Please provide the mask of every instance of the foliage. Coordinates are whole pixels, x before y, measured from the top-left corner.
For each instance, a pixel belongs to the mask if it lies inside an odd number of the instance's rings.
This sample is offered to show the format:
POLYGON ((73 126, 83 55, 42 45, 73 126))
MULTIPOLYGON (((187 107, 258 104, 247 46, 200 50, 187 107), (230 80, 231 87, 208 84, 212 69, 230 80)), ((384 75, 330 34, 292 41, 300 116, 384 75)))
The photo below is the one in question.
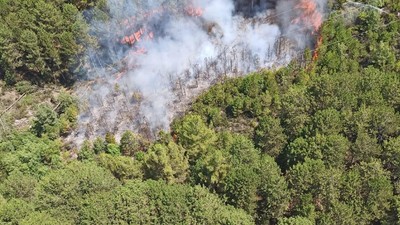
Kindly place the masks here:
POLYGON ((99 154, 106 151, 106 147, 107 148, 105 140, 100 137, 98 137, 94 140, 93 145, 93 149, 94 153, 99 154))
POLYGON ((59 142, 50 140, 47 138, 39 138, 32 134, 27 132, 23 132, 21 133, 14 133, 8 136, 5 141, 0 142, 0 152, 1 156, 0 160, 1 176, 6 177, 15 171, 19 171, 25 174, 29 174, 38 177, 42 176, 49 172, 51 169, 55 169, 61 167, 61 159, 59 153, 61 147, 59 142))
POLYGON ((114 134, 113 134, 109 132, 107 132, 105 138, 106 143, 109 144, 116 144, 116 140, 114 134))
POLYGON ((90 142, 86 140, 85 140, 81 147, 81 148, 78 154, 78 160, 82 161, 87 160, 93 160, 95 155, 90 142))
POLYGON ((279 119, 270 116, 266 117, 262 117, 259 122, 258 126, 255 129, 255 135, 254 140, 258 147, 268 154, 274 157, 278 156, 281 151, 286 143, 287 138, 283 132, 285 130, 281 127, 279 119))
POLYGON ((55 127, 56 123, 57 115, 50 107, 46 106, 43 106, 39 108, 36 117, 37 118, 33 121, 32 130, 38 137, 40 137, 45 133, 51 133, 53 127, 55 127))
POLYGON ((105 152, 107 153, 115 156, 119 156, 121 154, 120 149, 117 144, 111 143, 109 143, 108 145, 107 143, 106 150, 105 152))
POLYGON ((147 181, 143 182, 135 181, 131 181, 119 187, 111 193, 100 193, 89 198, 87 206, 83 208, 80 214, 79 222, 87 224, 102 224, 106 221, 113 223, 154 224, 181 224, 179 223, 192 224, 252 224, 252 218, 241 210, 223 205, 221 200, 214 195, 209 193, 206 189, 198 187, 192 187, 185 185, 168 185, 160 181, 147 181))
MULTIPOLYGON (((28 79, 37 82, 56 82, 60 81, 67 82, 73 78, 73 71, 80 66, 80 55, 84 52, 85 46, 90 39, 87 32, 88 29, 83 17, 79 12, 76 6, 65 1, 61 1, 51 2, 42 0, 38 1, 13 1, 5 0, 0 3, 1 10, 0 15, 0 62, 1 68, 0 73, 6 73, 4 77, 7 83, 11 84, 22 78, 28 79)), ((78 7, 82 8, 78 2, 74 2, 78 7)))
POLYGON ((188 158, 186 155, 186 150, 182 147, 173 142, 171 138, 169 138, 160 143, 156 143, 152 145, 145 156, 144 163, 144 168, 145 174, 147 178, 158 179, 162 179, 169 183, 183 183, 187 178, 189 165, 188 158))
MULTIPOLYGON (((119 144, 111 132, 94 140, 85 140, 79 151, 64 149, 61 140, 76 125, 78 112, 77 101, 67 92, 62 92, 52 99, 57 107, 40 105, 29 131, 12 129, 0 137, 0 223, 11 224, 264 224, 272 225, 308 224, 399 224, 400 202, 400 76, 399 18, 392 13, 400 9, 397 1, 361 1, 383 8, 387 13, 380 13, 367 7, 362 7, 353 22, 334 11, 319 32, 324 41, 317 50, 320 56, 312 60, 294 61, 288 66, 274 71, 260 71, 245 77, 226 80, 200 95, 188 112, 171 124, 171 134, 161 132, 150 145, 137 134, 128 131, 123 134, 119 144)), ((25 102, 32 102, 38 87, 20 79, 18 75, 30 74, 37 79, 48 82, 67 75, 73 59, 81 51, 75 49, 84 43, 75 38, 85 38, 84 24, 77 24, 83 18, 75 17, 78 9, 86 9, 95 6, 104 7, 104 1, 0 1, 0 73, 7 82, 15 83, 18 92, 27 94, 25 102), (60 45, 60 49, 54 49, 55 43, 60 45), (74 32, 70 30, 72 26, 77 26, 74 32)), ((337 1, 333 6, 339 10, 343 1, 337 1)))
POLYGON ((101 153, 98 158, 99 165, 100 165, 108 169, 115 177, 121 181, 124 181, 130 179, 139 179, 143 177, 143 174, 141 168, 142 167, 141 163, 128 157, 122 156, 114 156, 107 154, 101 153))
POLYGON ((134 155, 134 152, 138 150, 139 148, 139 144, 137 138, 136 138, 134 133, 130 131, 127 131, 123 133, 123 134, 120 141, 120 148, 123 155, 127 156, 134 155))

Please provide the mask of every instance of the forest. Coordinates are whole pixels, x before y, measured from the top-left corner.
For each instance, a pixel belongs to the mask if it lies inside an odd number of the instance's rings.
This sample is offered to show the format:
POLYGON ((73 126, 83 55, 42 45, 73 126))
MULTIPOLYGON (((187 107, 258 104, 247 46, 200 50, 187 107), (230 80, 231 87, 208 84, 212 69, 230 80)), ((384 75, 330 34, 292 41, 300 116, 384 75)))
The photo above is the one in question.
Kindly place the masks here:
POLYGON ((132 131, 126 131, 118 141, 112 132, 85 142, 79 149, 71 149, 64 145, 65 136, 76 126, 79 108, 78 101, 69 89, 80 74, 85 73, 83 53, 88 46, 96 45, 95 37, 90 35, 87 21, 88 17, 104 17, 105 0, 0 0, 0 110, 0 174, 0 223, 14 225, 42 224, 212 224, 315 225, 335 224, 349 225, 364 224, 379 225, 400 224, 400 16, 400 2, 393 0, 364 0, 358 1, 384 9, 384 13, 367 6, 352 16, 346 13, 343 0, 328 2, 331 12, 320 30, 322 42, 318 49, 306 50, 301 60, 294 60, 287 66, 274 71, 264 70, 218 83, 200 95, 183 116, 175 119, 171 126, 171 132, 159 132, 157 140, 149 140, 132 131), (6 110, 18 96, 22 96, 12 110, 6 110), (32 114, 27 121, 24 114, 32 114), (22 122, 29 126, 19 126, 22 122))

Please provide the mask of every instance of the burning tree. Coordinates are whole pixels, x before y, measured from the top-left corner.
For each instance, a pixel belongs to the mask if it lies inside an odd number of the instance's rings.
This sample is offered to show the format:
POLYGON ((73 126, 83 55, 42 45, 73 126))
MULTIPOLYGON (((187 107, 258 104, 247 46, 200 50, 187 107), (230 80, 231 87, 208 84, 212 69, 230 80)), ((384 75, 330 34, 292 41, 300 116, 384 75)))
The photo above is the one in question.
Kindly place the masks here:
POLYGON ((98 124, 91 119, 104 121, 103 126, 93 128, 93 135, 106 132, 107 127, 113 127, 113 132, 117 133, 122 130, 144 130, 147 136, 153 136, 159 128, 166 129, 173 116, 183 112, 192 99, 209 86, 226 78, 239 76, 265 68, 277 68, 285 65, 306 47, 315 48, 310 40, 316 36, 321 25, 323 16, 317 0, 298 0, 279 1, 268 10, 260 5, 254 5, 251 10, 257 10, 252 18, 245 15, 239 10, 233 15, 229 7, 223 4, 231 1, 214 0, 207 2, 199 0, 194 3, 178 0, 174 1, 163 1, 159 4, 142 3, 144 5, 117 15, 104 24, 99 36, 104 44, 103 53, 93 57, 100 74, 103 84, 97 82, 98 87, 90 91, 99 92, 103 99, 112 99, 99 106, 94 104, 93 108, 100 107, 88 115, 96 118, 88 118, 84 123, 98 124), (118 97, 106 91, 115 83, 124 84, 118 97), (278 8, 280 2, 291 2, 291 7, 278 8), (132 101, 131 97, 133 92, 140 96, 140 101, 132 101), (110 57, 109 61, 104 64, 101 57, 110 57), (99 112, 110 115, 101 116, 99 112))
POLYGON ((323 21, 323 17, 322 13, 318 10, 316 0, 299 0, 298 4, 294 7, 300 12, 300 15, 291 21, 295 24, 300 24, 305 29, 310 29, 312 33, 314 33, 318 31, 323 21))

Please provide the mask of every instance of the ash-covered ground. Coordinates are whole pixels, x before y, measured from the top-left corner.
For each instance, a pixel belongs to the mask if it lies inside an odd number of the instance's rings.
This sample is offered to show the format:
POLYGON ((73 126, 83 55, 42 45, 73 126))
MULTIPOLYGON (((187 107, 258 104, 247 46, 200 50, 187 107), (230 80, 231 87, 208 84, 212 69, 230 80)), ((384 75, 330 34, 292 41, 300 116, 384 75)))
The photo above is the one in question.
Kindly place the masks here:
POLYGON ((213 84, 229 77, 243 76, 251 72, 266 68, 274 69, 285 65, 307 47, 312 48, 316 30, 314 19, 323 14, 325 2, 314 0, 301 0, 303 6, 296 0, 275 1, 203 0, 188 2, 179 0, 163 1, 110 0, 108 6, 109 19, 102 21, 94 21, 91 25, 92 33, 99 38, 99 47, 88 51, 87 56, 89 60, 87 78, 76 85, 75 91, 80 103, 80 113, 78 127, 69 137, 69 141, 79 145, 86 139, 92 139, 110 132, 118 137, 126 130, 136 131, 148 138, 154 138, 159 130, 167 130, 172 119, 186 110, 194 98, 213 84))

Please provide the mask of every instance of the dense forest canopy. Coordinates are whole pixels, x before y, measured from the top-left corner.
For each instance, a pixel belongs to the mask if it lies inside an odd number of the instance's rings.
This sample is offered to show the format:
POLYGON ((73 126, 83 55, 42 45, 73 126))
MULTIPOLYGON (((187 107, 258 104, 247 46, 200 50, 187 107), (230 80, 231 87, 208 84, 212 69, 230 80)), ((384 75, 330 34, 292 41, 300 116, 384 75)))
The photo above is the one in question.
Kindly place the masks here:
POLYGON ((21 79, 27 79, 36 82, 68 82, 72 77, 73 72, 83 66, 79 56, 85 51, 85 47, 90 40, 87 24, 78 10, 78 8, 85 8, 84 1, 47 1, 43 0, 37 1, 22 1, 1 0, 0 5, 0 56, 1 74, 3 78, 8 84, 12 84, 21 79))
MULTIPOLYGON (((241 78, 229 79, 214 86, 194 101, 190 110, 171 125, 171 133, 160 132, 158 140, 150 141, 131 131, 126 131, 118 142, 112 133, 92 141, 86 140, 79 150, 62 145, 66 134, 77 124, 77 100, 66 91, 62 91, 36 110, 29 129, 19 129, 11 125, 0 135, 0 220, 2 224, 275 224, 283 225, 342 224, 400 224, 400 19, 398 15, 400 3, 394 0, 381 1, 369 0, 361 2, 382 8, 384 12, 365 6, 350 15, 342 1, 331 2, 332 12, 320 31, 323 42, 317 49, 306 51, 302 60, 295 60, 289 65, 276 71, 261 71, 241 78), (318 51, 318 57, 313 57, 312 51, 318 51)), ((14 90, 25 98, 16 106, 23 111, 30 104, 39 104, 35 99, 48 93, 25 80, 40 83, 65 82, 72 79, 83 60, 79 57, 91 40, 83 13, 85 9, 96 7, 96 1, 58 1, 0 0, 0 75, 8 87, 2 86, 1 93, 14 90)), ((0 114, 2 130, 13 116, 0 114)))

